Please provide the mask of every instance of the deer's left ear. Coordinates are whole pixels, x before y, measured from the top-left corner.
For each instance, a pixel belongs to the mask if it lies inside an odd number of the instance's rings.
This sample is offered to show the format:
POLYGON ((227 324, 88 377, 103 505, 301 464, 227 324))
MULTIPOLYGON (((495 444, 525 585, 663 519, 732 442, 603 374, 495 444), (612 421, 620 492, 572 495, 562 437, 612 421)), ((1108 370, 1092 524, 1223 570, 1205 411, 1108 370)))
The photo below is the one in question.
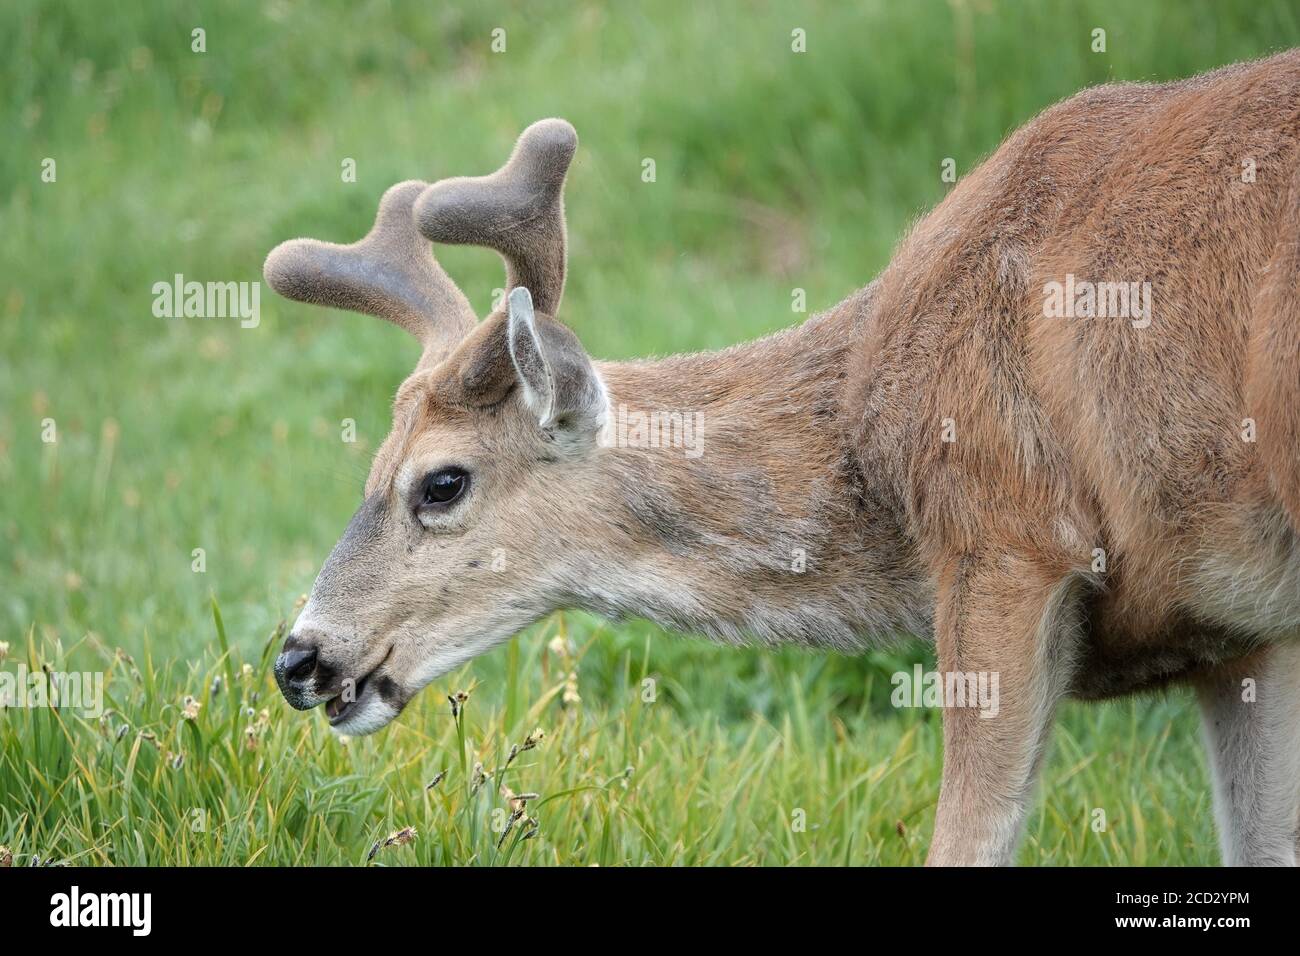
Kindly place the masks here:
POLYGON ((520 385, 525 405, 536 417, 542 429, 554 437, 577 442, 594 437, 603 425, 607 410, 607 399, 605 389, 585 350, 575 335, 560 323, 535 313, 531 295, 527 288, 519 286, 511 291, 508 301, 507 339, 509 354, 520 385))

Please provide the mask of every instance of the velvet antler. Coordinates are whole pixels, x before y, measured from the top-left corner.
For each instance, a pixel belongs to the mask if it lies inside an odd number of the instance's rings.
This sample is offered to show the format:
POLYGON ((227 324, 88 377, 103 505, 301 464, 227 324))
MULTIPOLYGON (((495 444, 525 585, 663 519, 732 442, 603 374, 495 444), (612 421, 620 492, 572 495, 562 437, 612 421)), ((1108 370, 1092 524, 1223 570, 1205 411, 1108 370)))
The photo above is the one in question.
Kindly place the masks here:
POLYGON ((444 355, 472 329, 477 319, 465 296, 434 259, 427 242, 416 229, 412 217, 412 206, 429 184, 412 179, 390 187, 382 197, 374 225, 364 238, 347 246, 305 238, 286 241, 272 250, 264 263, 264 278, 275 291, 290 299, 360 312, 391 321, 410 332, 425 345, 427 355, 444 355))
POLYGON ((564 178, 578 144, 575 129, 563 119, 545 119, 532 124, 521 134, 507 163, 490 176, 445 179, 425 189, 414 204, 414 218, 420 232, 434 242, 477 245, 494 249, 504 258, 507 270, 507 292, 520 285, 529 289, 538 310, 554 316, 560 304, 565 280, 565 228, 563 204, 564 178))

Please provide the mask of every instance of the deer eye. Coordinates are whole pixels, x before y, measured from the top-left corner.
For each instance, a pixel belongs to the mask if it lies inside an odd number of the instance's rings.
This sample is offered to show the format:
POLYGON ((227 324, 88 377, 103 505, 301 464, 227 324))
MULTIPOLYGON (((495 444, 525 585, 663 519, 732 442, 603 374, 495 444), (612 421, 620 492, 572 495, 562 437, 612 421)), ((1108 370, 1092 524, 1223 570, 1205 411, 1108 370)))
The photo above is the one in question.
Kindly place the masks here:
POLYGON ((457 467, 448 467, 429 473, 425 478, 421 489, 420 508, 445 507, 460 497, 468 486, 469 476, 465 470, 457 467))

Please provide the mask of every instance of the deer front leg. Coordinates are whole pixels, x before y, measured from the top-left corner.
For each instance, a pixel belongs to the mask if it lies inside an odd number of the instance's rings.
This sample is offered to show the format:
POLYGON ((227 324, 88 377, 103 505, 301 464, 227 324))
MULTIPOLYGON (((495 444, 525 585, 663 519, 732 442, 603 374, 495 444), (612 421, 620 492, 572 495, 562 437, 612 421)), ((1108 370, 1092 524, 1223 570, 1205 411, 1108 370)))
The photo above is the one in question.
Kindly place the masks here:
POLYGON ((1266 647, 1244 659, 1220 667, 1198 683, 1197 689, 1213 784, 1215 814, 1225 866, 1297 865, 1297 828, 1300 815, 1300 673, 1300 644, 1288 643, 1266 647))
POLYGON ((1065 570, 1047 570, 1039 562, 1003 555, 954 561, 941 582, 935 629, 940 673, 988 674, 990 685, 998 687, 995 709, 945 706, 944 715, 944 767, 934 835, 926 865, 1007 865, 1012 864, 1058 702, 1067 690, 1076 639, 1083 580, 1065 570))

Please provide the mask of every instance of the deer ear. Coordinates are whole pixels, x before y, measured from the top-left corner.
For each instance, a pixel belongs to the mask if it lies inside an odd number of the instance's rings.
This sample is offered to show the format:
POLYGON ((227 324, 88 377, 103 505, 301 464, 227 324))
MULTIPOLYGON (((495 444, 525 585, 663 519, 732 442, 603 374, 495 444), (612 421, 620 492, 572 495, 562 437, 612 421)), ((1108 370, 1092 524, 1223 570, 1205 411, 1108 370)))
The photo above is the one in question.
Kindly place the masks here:
POLYGON ((537 419, 541 428, 550 435, 571 441, 594 437, 604 423, 607 403, 605 388, 577 337, 563 325, 534 311, 531 294, 527 288, 518 285, 511 291, 508 301, 507 339, 509 355, 519 382, 525 405, 537 419))

